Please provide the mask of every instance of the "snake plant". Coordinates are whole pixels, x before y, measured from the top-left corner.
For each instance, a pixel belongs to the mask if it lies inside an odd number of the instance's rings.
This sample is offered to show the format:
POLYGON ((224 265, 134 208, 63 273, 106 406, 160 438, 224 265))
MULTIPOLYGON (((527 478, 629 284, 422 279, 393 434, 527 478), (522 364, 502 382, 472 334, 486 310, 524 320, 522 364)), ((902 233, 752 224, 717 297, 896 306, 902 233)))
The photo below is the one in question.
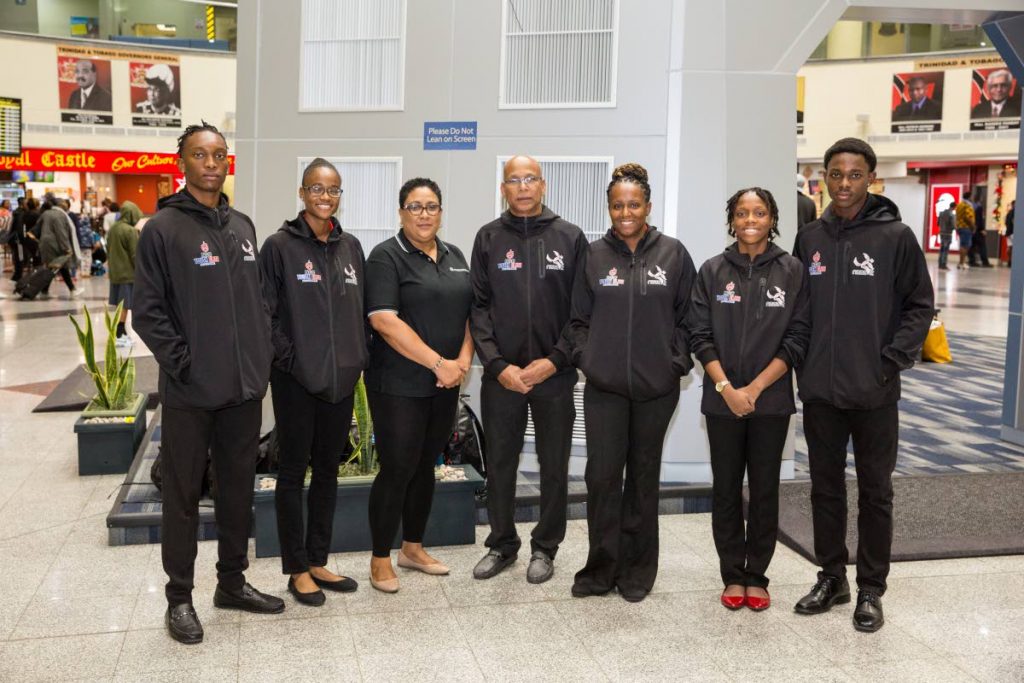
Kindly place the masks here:
POLYGON ((354 388, 354 399, 353 414, 357 428, 350 433, 350 442, 352 446, 352 452, 345 465, 356 463, 360 475, 370 475, 377 469, 377 459, 373 436, 373 424, 368 402, 365 384, 362 375, 354 388))
POLYGON ((104 324, 108 333, 105 349, 103 368, 99 366, 96 357, 95 339, 92 322, 87 306, 83 305, 84 327, 69 313, 69 318, 75 327, 80 345, 85 358, 85 369, 92 379, 97 391, 92 401, 92 407, 102 410, 123 410, 129 406, 134 397, 135 365, 131 357, 117 358, 116 339, 117 322, 120 318, 123 305, 119 304, 112 316, 108 308, 104 310, 104 324))

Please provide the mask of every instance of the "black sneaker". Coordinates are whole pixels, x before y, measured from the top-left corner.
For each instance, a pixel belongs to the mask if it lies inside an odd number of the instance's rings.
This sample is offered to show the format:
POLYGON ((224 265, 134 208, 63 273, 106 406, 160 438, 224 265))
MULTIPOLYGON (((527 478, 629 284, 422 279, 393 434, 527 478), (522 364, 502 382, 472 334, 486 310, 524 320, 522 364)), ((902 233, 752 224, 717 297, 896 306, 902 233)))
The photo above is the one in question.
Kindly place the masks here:
POLYGON ((248 582, 237 592, 229 592, 218 586, 215 592, 213 600, 214 605, 219 608, 234 609, 256 613, 271 614, 283 612, 285 608, 285 602, 278 597, 262 593, 253 587, 248 582))
POLYGON ((823 613, 830 610, 833 605, 850 603, 851 598, 850 589, 847 579, 827 575, 822 572, 818 572, 818 580, 807 595, 800 599, 793 609, 796 613, 809 615, 823 613))

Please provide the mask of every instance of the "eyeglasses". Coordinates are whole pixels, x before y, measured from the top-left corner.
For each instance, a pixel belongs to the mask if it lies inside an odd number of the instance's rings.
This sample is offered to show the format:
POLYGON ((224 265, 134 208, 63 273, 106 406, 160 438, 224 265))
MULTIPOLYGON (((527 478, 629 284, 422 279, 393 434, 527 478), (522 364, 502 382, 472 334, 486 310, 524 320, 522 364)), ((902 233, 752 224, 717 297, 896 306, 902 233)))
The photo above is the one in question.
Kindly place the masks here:
POLYGON ((338 198, 342 195, 344 190, 339 187, 325 187, 319 184, 317 184, 310 186, 303 186, 303 189, 312 196, 316 197, 321 196, 326 192, 331 197, 338 198))
POLYGON ((505 185, 511 188, 515 188, 518 186, 529 187, 534 184, 543 181, 543 178, 531 175, 521 178, 510 178, 503 181, 505 185))
POLYGON ((441 210, 441 205, 437 203, 422 204, 418 203, 410 203, 403 207, 410 214, 418 216, 423 214, 424 210, 429 216, 435 216, 439 214, 441 210))

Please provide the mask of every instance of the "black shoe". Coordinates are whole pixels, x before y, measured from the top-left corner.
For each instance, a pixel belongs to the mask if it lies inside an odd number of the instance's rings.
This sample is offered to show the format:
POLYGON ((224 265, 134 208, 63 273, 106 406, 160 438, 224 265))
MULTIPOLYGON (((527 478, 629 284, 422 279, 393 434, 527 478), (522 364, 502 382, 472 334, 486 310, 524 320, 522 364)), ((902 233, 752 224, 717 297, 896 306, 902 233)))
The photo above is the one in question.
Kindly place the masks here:
POLYGON ((318 607, 323 605, 326 601, 326 597, 322 590, 317 590, 311 593, 300 592, 295 586, 293 578, 289 578, 287 589, 296 599, 299 602, 306 605, 318 607))
POLYGON ((516 561, 517 557, 517 553, 513 553, 509 555, 503 555, 498 549, 491 549, 475 566, 473 570, 473 575, 475 579, 485 580, 495 576, 516 561))
POLYGON ((317 576, 310 574, 316 584, 320 587, 327 590, 346 593, 356 591, 358 587, 358 583, 354 579, 347 577, 343 577, 336 581, 329 581, 317 578, 317 576))
POLYGON ((243 587, 237 593, 230 593, 218 586, 214 595, 213 602, 216 607, 227 609, 234 609, 256 613, 271 614, 283 612, 285 608, 284 600, 260 592, 246 582, 243 587))
POLYGON ((858 590, 857 605, 853 617, 854 628, 859 631, 866 632, 877 632, 884 624, 884 618, 881 597, 875 593, 867 590, 858 590))
POLYGON ((993 268, 994 266, 993 264, 989 263, 983 263, 981 267, 986 268, 993 268))
POLYGON ((169 606, 165 616, 165 623, 171 637, 182 644, 197 644, 203 641, 204 634, 202 626, 191 603, 184 603, 174 606, 169 606))
POLYGON ((827 575, 819 571, 818 580, 809 593, 799 600, 793 610, 800 614, 819 614, 829 611, 833 605, 849 603, 851 598, 849 585, 847 579, 827 575))
POLYGON ((572 597, 581 598, 595 596, 601 596, 610 592, 611 588, 602 590, 594 589, 583 584, 577 582, 573 584, 571 591, 572 597))
POLYGON ((635 603, 643 601, 648 596, 648 591, 641 588, 626 588, 618 587, 618 591, 622 598, 631 603, 635 603))

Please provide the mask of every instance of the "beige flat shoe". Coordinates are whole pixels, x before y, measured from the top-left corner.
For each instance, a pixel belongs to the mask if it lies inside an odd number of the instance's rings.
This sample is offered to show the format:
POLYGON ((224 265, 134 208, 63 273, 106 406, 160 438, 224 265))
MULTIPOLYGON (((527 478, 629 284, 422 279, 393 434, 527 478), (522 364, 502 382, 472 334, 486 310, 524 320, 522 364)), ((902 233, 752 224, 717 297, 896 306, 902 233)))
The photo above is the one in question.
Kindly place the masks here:
POLYGON ((370 579, 370 584, 375 589, 382 592, 392 594, 397 593, 399 589, 399 581, 397 577, 396 578, 379 581, 375 580, 371 574, 370 579))
POLYGON ((415 562, 406 556, 400 549, 398 552, 397 563, 399 567, 417 570, 430 575, 447 575, 450 571, 448 567, 440 562, 436 562, 431 564, 422 564, 415 562))

